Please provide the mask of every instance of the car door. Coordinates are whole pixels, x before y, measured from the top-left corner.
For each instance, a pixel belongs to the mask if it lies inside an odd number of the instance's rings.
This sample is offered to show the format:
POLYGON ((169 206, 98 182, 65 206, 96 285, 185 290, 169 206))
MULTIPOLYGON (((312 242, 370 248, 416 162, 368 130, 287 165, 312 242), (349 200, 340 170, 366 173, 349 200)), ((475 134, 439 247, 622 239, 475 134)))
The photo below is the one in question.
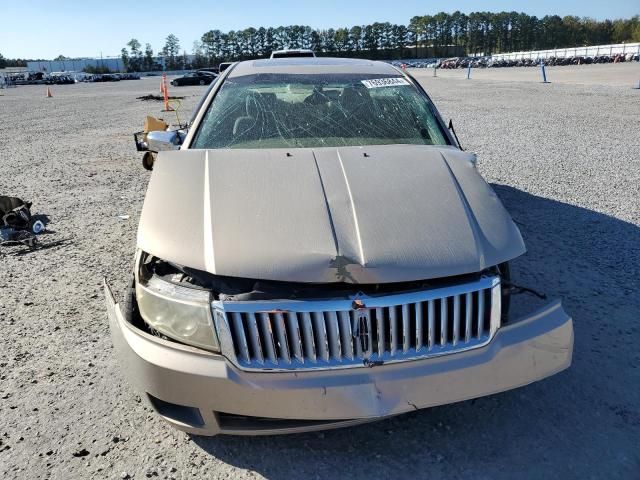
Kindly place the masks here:
POLYGON ((195 75, 196 80, 196 84, 201 84, 206 85, 210 83, 210 79, 208 75, 204 73, 200 72, 196 72, 195 75))

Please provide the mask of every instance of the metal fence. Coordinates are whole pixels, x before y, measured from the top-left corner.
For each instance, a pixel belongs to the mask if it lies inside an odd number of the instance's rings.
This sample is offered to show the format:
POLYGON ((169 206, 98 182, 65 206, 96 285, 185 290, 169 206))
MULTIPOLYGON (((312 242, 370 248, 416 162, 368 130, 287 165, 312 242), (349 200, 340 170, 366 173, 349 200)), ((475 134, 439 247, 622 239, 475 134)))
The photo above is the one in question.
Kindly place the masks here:
POLYGON ((516 52, 490 55, 492 60, 510 60, 537 59, 578 57, 580 56, 584 57, 611 56, 619 54, 640 54, 640 42, 636 43, 627 43, 606 45, 578 47, 536 51, 516 52))

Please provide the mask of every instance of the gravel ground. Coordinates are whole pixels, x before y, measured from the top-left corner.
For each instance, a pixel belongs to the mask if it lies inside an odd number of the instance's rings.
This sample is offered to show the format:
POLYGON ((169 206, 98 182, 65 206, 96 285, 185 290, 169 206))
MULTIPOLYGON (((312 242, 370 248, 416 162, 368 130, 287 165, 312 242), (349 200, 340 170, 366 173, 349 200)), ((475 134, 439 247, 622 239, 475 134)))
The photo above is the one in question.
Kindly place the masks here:
MULTIPOLYGON (((0 478, 267 478, 326 477, 387 478, 392 476, 468 478, 638 478, 640 467, 640 341, 639 315, 640 233, 640 91, 616 85, 618 74, 592 85, 511 81, 520 73, 502 70, 499 80, 430 77, 431 72, 416 72, 447 120, 452 117, 463 146, 479 154, 481 172, 492 183, 522 229, 529 252, 513 264, 517 281, 563 299, 576 324, 574 366, 557 376, 517 390, 472 401, 435 408, 368 425, 322 433, 267 438, 191 437, 169 427, 156 417, 124 381, 111 346, 101 288, 105 274, 121 292, 132 261, 136 227, 149 175, 142 168, 130 134, 141 127, 144 114, 160 114, 160 103, 141 102, 134 97, 157 91, 157 78, 109 84, 84 84, 53 87, 53 99, 44 98, 44 87, 20 87, 0 92, 0 192, 34 201, 33 211, 50 216, 49 233, 41 237, 42 243, 67 239, 67 244, 22 255, 4 248, 0 263, 0 478)), ((203 91, 197 86, 171 90, 185 96, 184 111, 190 111, 203 91)), ((582 68, 583 77, 606 78, 600 65, 582 68)), ((523 295, 515 309, 523 312, 535 302, 523 295)))

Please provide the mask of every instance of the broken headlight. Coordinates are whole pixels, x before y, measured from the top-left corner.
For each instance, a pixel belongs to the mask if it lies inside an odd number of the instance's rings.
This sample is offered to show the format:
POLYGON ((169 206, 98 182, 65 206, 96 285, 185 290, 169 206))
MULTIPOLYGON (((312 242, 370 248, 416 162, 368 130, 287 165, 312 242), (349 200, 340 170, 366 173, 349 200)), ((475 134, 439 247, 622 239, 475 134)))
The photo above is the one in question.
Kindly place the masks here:
POLYGON ((153 274, 147 280, 136 282, 136 297, 140 314, 144 320, 149 326, 167 337, 182 343, 198 347, 212 351, 219 352, 219 343, 213 323, 210 305, 210 293, 205 290, 181 286, 165 280, 153 274))

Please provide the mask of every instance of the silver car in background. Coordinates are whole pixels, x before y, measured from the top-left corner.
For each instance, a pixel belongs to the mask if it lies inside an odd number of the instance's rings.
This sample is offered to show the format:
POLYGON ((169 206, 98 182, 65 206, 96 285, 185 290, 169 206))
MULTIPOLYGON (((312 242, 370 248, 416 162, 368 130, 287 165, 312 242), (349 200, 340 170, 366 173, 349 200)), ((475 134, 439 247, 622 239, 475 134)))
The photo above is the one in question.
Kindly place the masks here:
POLYGON ((462 151, 423 89, 406 73, 382 62, 319 58, 292 58, 238 62, 221 74, 202 101, 187 131, 148 134, 158 153, 140 220, 133 278, 121 305, 105 282, 109 319, 115 348, 129 379, 159 414, 177 428, 201 435, 289 433, 351 425, 512 389, 552 375, 570 366, 573 346, 573 324, 558 300, 522 318, 509 318, 510 283, 509 262, 526 252, 520 232, 490 186, 479 176, 474 155, 462 151))

